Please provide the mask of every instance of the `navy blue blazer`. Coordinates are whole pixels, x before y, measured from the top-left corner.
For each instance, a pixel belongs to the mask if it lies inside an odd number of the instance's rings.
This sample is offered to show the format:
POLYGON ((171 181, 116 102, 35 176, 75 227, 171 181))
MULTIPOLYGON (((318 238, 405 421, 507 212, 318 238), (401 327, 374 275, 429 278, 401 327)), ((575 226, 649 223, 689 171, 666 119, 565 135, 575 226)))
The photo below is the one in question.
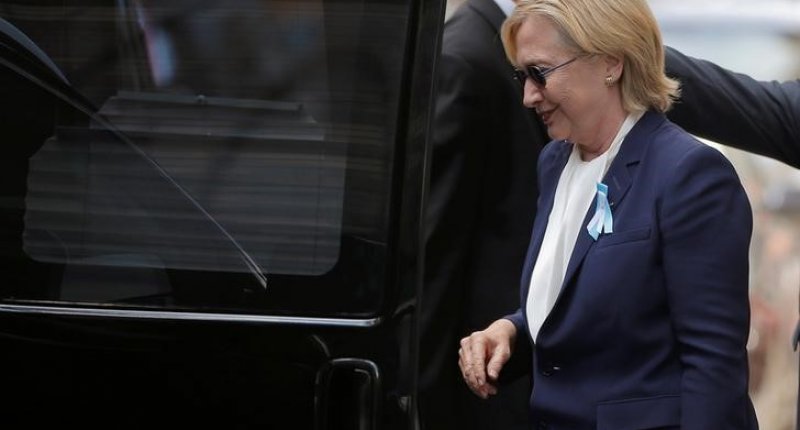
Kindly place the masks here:
MULTIPOLYGON (((533 389, 530 401, 533 428, 561 430, 622 430, 655 429, 712 430, 757 429, 756 417, 748 394, 748 371, 746 345, 749 330, 748 255, 753 213, 734 168, 720 152, 701 143, 657 112, 647 112, 628 134, 604 179, 613 215, 613 232, 593 240, 585 229, 595 210, 594 202, 587 213, 556 302, 540 330, 533 352, 533 389)), ((517 340, 532 342, 524 310, 533 266, 540 249, 559 177, 572 149, 566 142, 553 142, 544 148, 538 162, 540 191, 539 208, 521 280, 521 310, 508 317, 518 329, 517 340)))

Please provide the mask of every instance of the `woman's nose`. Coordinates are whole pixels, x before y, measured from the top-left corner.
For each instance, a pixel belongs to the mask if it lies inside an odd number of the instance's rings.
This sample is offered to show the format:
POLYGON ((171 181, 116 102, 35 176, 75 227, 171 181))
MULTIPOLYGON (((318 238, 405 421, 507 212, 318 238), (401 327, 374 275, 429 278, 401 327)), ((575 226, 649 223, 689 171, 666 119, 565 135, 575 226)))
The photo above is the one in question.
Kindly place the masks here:
POLYGON ((540 87, 529 78, 525 82, 523 88, 523 105, 528 108, 535 108, 536 104, 537 104, 543 100, 543 96, 540 87))

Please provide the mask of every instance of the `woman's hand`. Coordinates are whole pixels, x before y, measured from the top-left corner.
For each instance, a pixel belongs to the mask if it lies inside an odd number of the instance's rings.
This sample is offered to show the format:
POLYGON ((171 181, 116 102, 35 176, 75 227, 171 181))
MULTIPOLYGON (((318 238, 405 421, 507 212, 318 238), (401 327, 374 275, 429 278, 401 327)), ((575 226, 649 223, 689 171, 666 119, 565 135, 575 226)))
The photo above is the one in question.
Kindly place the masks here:
POLYGON ((503 367, 511 356, 512 348, 517 332, 516 328, 512 322, 506 319, 501 319, 496 321, 484 330, 473 333, 460 341, 459 358, 459 366, 465 381, 473 393, 484 399, 497 393, 496 382, 503 367))

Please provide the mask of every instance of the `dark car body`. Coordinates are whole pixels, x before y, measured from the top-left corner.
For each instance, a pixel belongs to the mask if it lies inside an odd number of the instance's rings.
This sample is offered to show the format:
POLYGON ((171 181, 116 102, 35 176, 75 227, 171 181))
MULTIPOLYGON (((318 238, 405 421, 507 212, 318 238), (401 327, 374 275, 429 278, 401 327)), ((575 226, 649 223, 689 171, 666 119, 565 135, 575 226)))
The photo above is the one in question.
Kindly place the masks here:
POLYGON ((433 78, 444 3, 424 0, 168 0, 0 1, 0 129, 4 150, 0 163, 0 363, 4 369, 2 419, 5 428, 69 425, 111 428, 205 427, 287 429, 357 429, 416 428, 417 320, 422 264, 421 229, 433 78))

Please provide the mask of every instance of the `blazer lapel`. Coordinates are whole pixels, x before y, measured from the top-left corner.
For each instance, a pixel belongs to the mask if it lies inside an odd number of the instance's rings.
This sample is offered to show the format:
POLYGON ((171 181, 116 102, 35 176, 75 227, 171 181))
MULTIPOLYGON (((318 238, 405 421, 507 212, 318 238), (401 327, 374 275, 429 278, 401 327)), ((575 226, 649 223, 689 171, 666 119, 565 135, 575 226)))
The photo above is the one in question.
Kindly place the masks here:
MULTIPOLYGON (((647 111, 628 134, 622 143, 618 153, 605 176, 603 181, 609 188, 608 195, 609 205, 613 214, 616 207, 620 205, 631 185, 633 172, 643 156, 649 142, 648 138, 652 130, 665 120, 664 115, 653 112, 647 111)), ((595 243, 587 231, 586 227, 594 214, 596 203, 596 196, 585 217, 566 271, 564 281, 555 304, 557 307, 565 290, 570 284, 582 263, 587 253, 595 243)))
MULTIPOLYGON (((631 163, 620 160, 620 156, 625 147, 623 147, 604 178, 603 183, 609 187, 608 194, 609 205, 613 215, 615 207, 621 202, 630 186, 631 180, 629 169, 634 165, 638 163, 638 160, 631 163)), ((594 245, 595 241, 587 231, 587 227, 594 214, 597 202, 596 195, 585 216, 566 270, 564 281, 561 288, 561 292, 567 287, 583 261, 589 249, 594 245)))
POLYGON ((556 188, 561 174, 568 160, 571 150, 571 145, 561 141, 552 141, 548 145, 553 147, 554 154, 551 159, 540 163, 540 167, 547 170, 540 175, 541 180, 539 201, 540 205, 537 209, 537 215, 535 219, 531 235, 531 241, 525 261, 522 278, 522 299, 524 304, 530 284, 534 264, 538 257, 550 213, 553 207, 556 188))

